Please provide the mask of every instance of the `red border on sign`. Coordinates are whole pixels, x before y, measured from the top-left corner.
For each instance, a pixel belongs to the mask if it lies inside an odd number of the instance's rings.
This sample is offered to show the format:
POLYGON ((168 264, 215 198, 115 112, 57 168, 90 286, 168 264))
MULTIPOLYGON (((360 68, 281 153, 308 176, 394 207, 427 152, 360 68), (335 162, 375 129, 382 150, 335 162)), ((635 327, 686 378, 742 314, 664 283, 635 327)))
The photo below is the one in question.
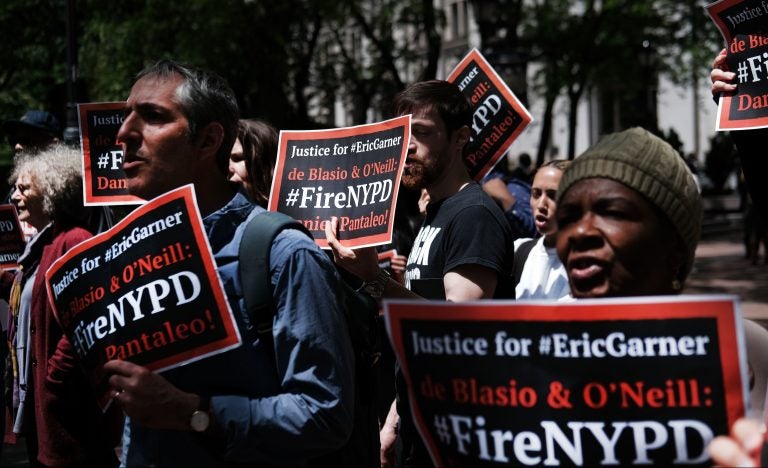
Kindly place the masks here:
POLYGON ((149 370, 160 371, 201 359, 215 351, 222 352, 237 346, 241 343, 240 335, 217 273, 207 236, 204 231, 196 199, 193 185, 187 185, 168 192, 146 203, 132 212, 109 230, 80 243, 54 262, 45 274, 47 292, 56 320, 60 322, 57 307, 53 300, 54 294, 51 285, 51 277, 71 258, 93 247, 107 243, 120 234, 125 226, 162 205, 181 199, 183 200, 188 213, 191 227, 205 270, 206 277, 210 284, 213 295, 223 326, 226 331, 226 337, 207 344, 145 365, 149 370))
POLYGON ((482 69, 515 112, 520 115, 523 121, 512 134, 510 134, 484 166, 480 170, 475 177, 475 180, 479 181, 488 174, 499 161, 520 134, 533 120, 532 116, 493 68, 476 48, 473 48, 459 63, 449 75, 447 81, 453 83, 459 74, 474 62, 482 69))
MULTIPOLYGON (((354 238, 340 239, 340 243, 345 246, 355 248, 391 243, 394 224, 395 209, 404 167, 404 162, 407 154, 411 130, 410 126, 411 116, 409 114, 381 122, 337 129, 296 131, 280 131, 278 147, 278 154, 270 193, 268 211, 279 211, 280 203, 279 196, 283 180, 287 156, 287 146, 289 140, 315 140, 334 139, 380 132, 400 127, 404 127, 403 139, 404 143, 401 152, 391 200, 387 232, 380 234, 354 238)), ((326 239, 315 239, 316 244, 322 248, 329 248, 328 244, 326 239)))
POLYGON ((83 175, 83 197, 85 206, 114 205, 133 205, 145 203, 143 199, 132 195, 95 195, 94 192, 90 151, 91 151, 88 116, 90 111, 99 110, 120 110, 125 108, 125 102, 105 102, 103 103, 84 103, 78 104, 78 117, 79 121, 83 175))
POLYGON ((407 383, 412 412, 416 425, 438 467, 444 465, 436 444, 428 431, 423 428, 429 427, 415 402, 417 401, 401 333, 401 320, 453 321, 568 322, 589 321, 611 321, 622 322, 638 320, 701 318, 716 318, 720 348, 720 361, 723 377, 723 387, 726 391, 726 413, 729 427, 745 413, 746 392, 737 392, 733 389, 745 389, 745 375, 746 363, 740 359, 739 349, 745 350, 745 339, 736 322, 741 319, 735 298, 723 296, 685 296, 673 298, 659 297, 593 300, 581 300, 573 303, 493 301, 458 303, 427 301, 384 300, 383 305, 387 330, 407 383))
MULTIPOLYGON (((15 221, 14 230, 18 235, 18 239, 22 246, 25 244, 24 235, 20 222, 16 208, 13 204, 0 204, 0 211, 11 211, 13 214, 13 218, 15 221)), ((0 268, 5 269, 19 269, 19 262, 7 262, 5 263, 0 263, 0 268)), ((19 253, 22 254, 23 250, 19 253)))

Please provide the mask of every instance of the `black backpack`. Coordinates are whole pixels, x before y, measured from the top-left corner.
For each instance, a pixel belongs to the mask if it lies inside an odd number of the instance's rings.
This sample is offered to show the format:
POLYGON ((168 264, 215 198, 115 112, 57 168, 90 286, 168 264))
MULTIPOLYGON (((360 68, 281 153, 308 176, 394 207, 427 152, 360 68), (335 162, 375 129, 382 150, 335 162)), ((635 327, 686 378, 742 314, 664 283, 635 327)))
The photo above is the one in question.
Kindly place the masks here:
MULTIPOLYGON (((377 365, 381 354, 382 346, 376 318, 379 312, 378 303, 368 295, 358 292, 341 280, 345 319, 355 355, 355 377, 354 424, 350 440, 337 452, 324 456, 312 462, 318 466, 380 467, 379 428, 376 405, 377 401, 378 375, 377 365)), ((264 212, 253 217, 246 226, 239 248, 239 273, 247 311, 261 340, 272 340, 272 320, 274 308, 269 269, 269 254, 274 238, 284 229, 297 229, 312 238, 311 234, 301 223, 286 215, 278 212, 264 212)))

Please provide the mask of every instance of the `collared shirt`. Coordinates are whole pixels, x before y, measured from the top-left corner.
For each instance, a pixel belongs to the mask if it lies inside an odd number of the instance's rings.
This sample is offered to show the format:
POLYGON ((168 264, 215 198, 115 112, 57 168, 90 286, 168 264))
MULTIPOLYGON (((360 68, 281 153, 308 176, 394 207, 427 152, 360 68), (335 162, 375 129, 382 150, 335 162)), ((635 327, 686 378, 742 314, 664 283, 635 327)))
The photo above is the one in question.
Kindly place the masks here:
POLYGON ((182 390, 211 397, 211 412, 215 421, 225 431, 225 440, 214 440, 206 434, 180 431, 152 430, 127 421, 124 437, 124 465, 129 466, 181 466, 284 465, 301 466, 310 458, 329 452, 343 445, 352 430, 353 388, 353 353, 339 296, 340 280, 328 257, 306 235, 295 230, 282 231, 276 238, 270 252, 270 271, 274 303, 276 307, 271 340, 261 340, 251 326, 251 321, 245 310, 238 273, 238 249, 247 220, 265 210, 250 204, 242 194, 237 194, 226 206, 203 219, 220 277, 243 339, 243 346, 163 373, 166 378, 182 390))

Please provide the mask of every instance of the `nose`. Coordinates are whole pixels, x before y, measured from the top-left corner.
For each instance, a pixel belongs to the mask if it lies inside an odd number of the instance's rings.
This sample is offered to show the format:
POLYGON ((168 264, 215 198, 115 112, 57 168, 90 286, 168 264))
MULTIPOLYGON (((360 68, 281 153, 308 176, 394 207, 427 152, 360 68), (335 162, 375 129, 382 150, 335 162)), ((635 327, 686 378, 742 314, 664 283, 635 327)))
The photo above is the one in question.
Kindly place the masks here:
POLYGON ((15 205, 18 205, 18 203, 21 199, 21 192, 18 188, 18 186, 14 186, 10 199, 15 205))
POLYGON ((124 144, 135 138, 134 134, 136 129, 136 118, 134 112, 128 112, 125 116, 122 124, 117 134, 116 139, 118 144, 124 144))
POLYGON ((20 143, 16 143, 14 146, 14 152, 15 154, 19 154, 24 151, 24 146, 20 143))
POLYGON ((589 213, 586 213, 580 217, 581 218, 566 229, 560 231, 557 235, 565 235, 570 246, 575 250, 587 250, 601 246, 603 242, 603 238, 600 231, 595 224, 595 218, 593 214, 589 213))
POLYGON ((409 142, 407 149, 407 154, 412 154, 416 152, 417 148, 417 146, 412 137, 411 140, 409 142))

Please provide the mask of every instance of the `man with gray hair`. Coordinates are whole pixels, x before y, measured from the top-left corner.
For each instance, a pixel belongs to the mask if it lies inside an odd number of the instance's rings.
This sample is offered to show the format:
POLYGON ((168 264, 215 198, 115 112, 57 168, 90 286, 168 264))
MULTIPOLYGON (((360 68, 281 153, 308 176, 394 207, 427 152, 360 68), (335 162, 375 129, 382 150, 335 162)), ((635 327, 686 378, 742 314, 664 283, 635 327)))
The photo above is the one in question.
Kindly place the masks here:
POLYGON ((244 305, 238 270, 238 249, 247 221, 265 210, 252 204, 226 181, 227 163, 237 130, 238 108, 231 88, 218 76, 169 61, 161 61, 140 72, 127 100, 124 121, 117 137, 124 147, 124 168, 129 192, 147 200, 185 184, 194 184, 197 201, 215 261, 244 343, 238 348, 159 374, 127 361, 114 360, 104 364, 117 401, 128 416, 124 438, 123 464, 131 466, 305 465, 320 456, 334 454, 350 437, 352 426, 353 388, 353 356, 339 296, 339 279, 332 263, 307 235, 288 228, 276 237, 269 252, 274 309, 272 336, 257 335, 244 305))

